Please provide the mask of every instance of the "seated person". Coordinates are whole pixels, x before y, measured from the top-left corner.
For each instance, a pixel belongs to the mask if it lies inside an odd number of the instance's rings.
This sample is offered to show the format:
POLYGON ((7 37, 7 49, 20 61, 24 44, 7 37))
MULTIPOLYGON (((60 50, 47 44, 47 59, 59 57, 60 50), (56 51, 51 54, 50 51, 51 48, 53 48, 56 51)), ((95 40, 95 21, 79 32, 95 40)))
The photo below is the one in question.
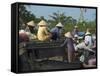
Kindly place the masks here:
POLYGON ((50 40, 51 36, 51 34, 52 33, 48 32, 47 23, 43 20, 42 20, 38 23, 39 27, 38 29, 37 36, 38 40, 42 41, 46 41, 50 40))
POLYGON ((36 33, 37 29, 36 31, 36 25, 33 20, 31 22, 30 20, 27 24, 27 25, 29 28, 31 33, 37 34, 36 33))
POLYGON ((36 31, 35 26, 36 26, 33 20, 29 22, 28 21, 27 25, 26 29, 25 29, 30 39, 30 40, 38 38, 36 36, 36 31))
POLYGON ((60 21, 56 26, 57 27, 52 28, 51 31, 52 35, 51 39, 54 40, 56 40, 60 38, 62 31, 63 26, 60 21))

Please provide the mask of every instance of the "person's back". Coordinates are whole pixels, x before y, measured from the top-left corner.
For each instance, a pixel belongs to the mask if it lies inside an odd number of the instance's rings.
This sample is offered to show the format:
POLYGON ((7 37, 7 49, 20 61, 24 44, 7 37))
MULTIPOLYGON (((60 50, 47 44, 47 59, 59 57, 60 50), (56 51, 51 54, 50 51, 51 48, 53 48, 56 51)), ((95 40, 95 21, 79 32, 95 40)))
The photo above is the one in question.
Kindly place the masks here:
POLYGON ((58 27, 53 27, 55 28, 52 28, 50 32, 52 33, 52 38, 53 40, 57 40, 60 36, 60 29, 56 28, 58 27))
POLYGON ((46 21, 42 20, 38 23, 39 28, 38 29, 37 36, 38 40, 43 41, 50 40, 51 35, 48 31, 47 27, 48 23, 47 25, 46 21))
POLYGON ((50 32, 52 33, 52 39, 56 40, 61 38, 62 31, 62 27, 55 27, 53 28, 52 28, 50 32))
POLYGON ((52 28, 50 32, 52 33, 52 38, 50 39, 55 40, 56 40, 60 38, 61 36, 63 26, 61 22, 60 22, 53 28, 52 28))
POLYGON ((37 35, 38 39, 42 41, 45 41, 48 36, 49 32, 48 32, 46 27, 39 27, 37 35))

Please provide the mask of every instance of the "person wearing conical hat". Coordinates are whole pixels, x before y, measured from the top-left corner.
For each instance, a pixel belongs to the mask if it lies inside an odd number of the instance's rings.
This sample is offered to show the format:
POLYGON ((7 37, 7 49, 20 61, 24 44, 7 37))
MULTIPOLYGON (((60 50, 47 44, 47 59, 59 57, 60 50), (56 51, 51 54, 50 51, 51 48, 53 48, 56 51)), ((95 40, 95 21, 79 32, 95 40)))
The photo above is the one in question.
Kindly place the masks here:
POLYGON ((29 40, 32 40, 37 38, 35 34, 36 34, 37 30, 36 32, 35 26, 36 26, 33 20, 28 22, 25 30, 29 38, 29 40))
POLYGON ((28 28, 29 28, 30 32, 36 34, 36 31, 37 33, 35 26, 36 28, 36 25, 33 20, 31 22, 30 20, 27 24, 28 28))
POLYGON ((35 26, 35 24, 33 20, 31 21, 30 21, 26 24, 29 26, 35 26))
POLYGON ((68 33, 65 33, 66 40, 64 42, 61 46, 66 46, 67 50, 65 51, 67 51, 67 55, 68 57, 67 58, 69 63, 73 62, 75 59, 75 52, 74 45, 72 37, 73 39, 73 37, 71 32, 66 32, 68 33))
POLYGON ((38 23, 38 26, 47 26, 48 25, 46 21, 42 20, 38 23))
POLYGON ((38 40, 43 41, 45 41, 50 40, 51 36, 50 32, 48 30, 47 25, 48 25, 46 21, 42 20, 38 23, 39 28, 38 29, 37 36, 38 40))
POLYGON ((93 40, 91 35, 90 30, 91 29, 87 28, 87 32, 86 30, 84 41, 86 45, 90 48, 93 46, 93 40))
POLYGON ((63 26, 61 22, 59 22, 55 27, 51 29, 52 37, 51 39, 54 40, 60 39, 62 31, 63 26))

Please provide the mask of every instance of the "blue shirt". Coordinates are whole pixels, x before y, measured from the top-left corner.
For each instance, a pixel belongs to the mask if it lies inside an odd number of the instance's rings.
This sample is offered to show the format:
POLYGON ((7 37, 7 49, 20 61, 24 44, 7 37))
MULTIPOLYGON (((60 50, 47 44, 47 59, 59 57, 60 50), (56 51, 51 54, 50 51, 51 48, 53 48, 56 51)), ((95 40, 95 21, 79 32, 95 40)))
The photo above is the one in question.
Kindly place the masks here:
POLYGON ((50 32, 52 33, 52 39, 57 40, 55 39, 60 38, 61 32, 62 30, 56 27, 55 27, 53 28, 52 28, 50 32))

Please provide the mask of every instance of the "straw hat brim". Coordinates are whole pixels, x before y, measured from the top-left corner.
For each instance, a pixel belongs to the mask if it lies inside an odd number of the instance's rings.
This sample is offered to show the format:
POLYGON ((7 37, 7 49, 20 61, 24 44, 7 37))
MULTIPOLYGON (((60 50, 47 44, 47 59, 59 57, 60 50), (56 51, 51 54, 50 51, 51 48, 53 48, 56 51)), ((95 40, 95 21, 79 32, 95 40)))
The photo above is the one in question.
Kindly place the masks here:
POLYGON ((60 22, 55 26, 59 27, 63 27, 62 23, 60 22))
POLYGON ((31 21, 26 24, 29 26, 35 26, 35 25, 34 21, 31 21))
POLYGON ((38 23, 39 27, 41 25, 43 25, 47 26, 48 25, 46 21, 42 20, 38 23))
POLYGON ((65 37, 69 38, 73 38, 73 37, 70 32, 66 32, 68 33, 65 33, 65 37))
POLYGON ((85 36, 86 35, 90 35, 91 33, 90 32, 86 32, 85 36))

